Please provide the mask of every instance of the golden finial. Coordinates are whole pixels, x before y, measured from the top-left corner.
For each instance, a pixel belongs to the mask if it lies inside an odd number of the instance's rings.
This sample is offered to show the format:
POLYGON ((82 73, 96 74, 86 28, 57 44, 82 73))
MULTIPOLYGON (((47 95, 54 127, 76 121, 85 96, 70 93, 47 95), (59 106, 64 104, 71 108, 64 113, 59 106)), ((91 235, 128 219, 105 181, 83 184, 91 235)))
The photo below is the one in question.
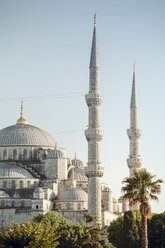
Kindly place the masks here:
POLYGON ((23 107, 24 103, 23 98, 21 101, 21 117, 23 117, 23 109, 24 105, 23 107))
POLYGON ((75 151, 75 160, 77 160, 77 153, 75 151))
POLYGON ((135 72, 135 62, 133 65, 133 72, 135 72))
POLYGON ((94 15, 94 25, 96 25, 96 12, 94 15))
POLYGON ((20 117, 17 121, 16 124, 18 125, 23 124, 27 124, 27 122, 25 118, 23 116, 24 112, 23 114, 24 106, 24 102, 22 98, 21 103, 21 110, 20 117))

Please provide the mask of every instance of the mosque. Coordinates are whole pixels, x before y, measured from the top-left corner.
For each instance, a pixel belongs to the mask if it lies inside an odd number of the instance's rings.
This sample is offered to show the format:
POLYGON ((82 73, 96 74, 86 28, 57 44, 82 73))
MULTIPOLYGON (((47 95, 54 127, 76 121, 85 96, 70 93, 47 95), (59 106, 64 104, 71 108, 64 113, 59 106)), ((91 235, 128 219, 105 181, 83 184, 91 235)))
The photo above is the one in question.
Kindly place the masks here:
MULTIPOLYGON (((88 144, 88 161, 87 166, 75 156, 74 160, 67 157, 66 150, 60 147, 56 140, 48 133, 37 127, 30 125, 24 117, 23 110, 23 101, 21 105, 21 114, 15 125, 10 126, 0 130, 0 227, 8 226, 10 222, 15 220, 18 224, 33 218, 36 213, 45 213, 48 211, 56 211, 67 219, 79 222, 85 219, 86 212, 98 217, 99 223, 105 226, 128 209, 128 203, 121 198, 117 200, 113 197, 112 192, 106 183, 102 183, 101 179, 104 173, 104 168, 100 160, 100 146, 104 131, 100 129, 100 108, 103 98, 99 91, 99 64, 97 43, 96 30, 96 17, 95 17, 89 72, 90 73, 89 86, 89 90, 85 97, 89 112, 89 118, 88 127, 85 134, 88 144)), ((141 168, 141 159, 139 153, 139 139, 142 132, 138 129, 137 114, 137 102, 135 80, 135 71, 134 69, 130 112, 130 129, 127 130, 130 141, 130 155, 127 161, 131 176, 134 169, 141 168)))

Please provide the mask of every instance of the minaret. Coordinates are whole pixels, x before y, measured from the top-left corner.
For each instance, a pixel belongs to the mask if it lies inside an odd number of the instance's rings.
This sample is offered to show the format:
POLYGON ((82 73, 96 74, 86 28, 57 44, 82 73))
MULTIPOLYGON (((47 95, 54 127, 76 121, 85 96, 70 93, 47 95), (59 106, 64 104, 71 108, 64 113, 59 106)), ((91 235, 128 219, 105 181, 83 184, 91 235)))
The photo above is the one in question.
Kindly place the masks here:
POLYGON ((133 65, 133 74, 132 91, 130 109, 130 129, 127 130, 127 133, 130 140, 130 154, 128 160, 127 158, 127 163, 129 168, 129 172, 130 178, 133 174, 134 170, 137 170, 141 168, 142 162, 141 157, 139 154, 139 139, 141 135, 141 131, 142 130, 138 129, 138 112, 137 95, 136 91, 135 72, 135 65, 133 65))
POLYGON ((100 128, 100 108, 102 101, 102 96, 99 91, 99 64, 97 44, 96 31, 96 14, 94 17, 94 27, 91 54, 89 72, 90 70, 89 85, 89 93, 85 96, 87 105, 88 105, 89 111, 88 129, 85 131, 85 135, 88 142, 88 161, 85 174, 88 178, 88 212, 92 215, 98 217, 98 222, 101 223, 101 178, 104 173, 104 169, 101 165, 100 156, 100 143, 103 136, 103 132, 100 128))

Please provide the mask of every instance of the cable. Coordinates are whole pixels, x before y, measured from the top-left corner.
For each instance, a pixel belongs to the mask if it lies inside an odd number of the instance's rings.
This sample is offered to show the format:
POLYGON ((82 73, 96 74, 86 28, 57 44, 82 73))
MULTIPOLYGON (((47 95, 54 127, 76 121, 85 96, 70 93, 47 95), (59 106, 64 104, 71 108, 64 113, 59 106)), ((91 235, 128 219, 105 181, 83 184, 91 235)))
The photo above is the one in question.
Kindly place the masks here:
POLYGON ((26 102, 34 101, 47 100, 51 100, 62 99, 77 97, 84 96, 85 93, 81 92, 73 92, 71 93, 60 93, 47 95, 35 96, 27 96, 21 97, 5 98, 0 98, 0 102, 7 102, 20 101, 22 99, 26 102))
MULTIPOLYGON (((53 133, 56 135, 61 134, 67 134, 79 132, 85 131, 85 129, 78 129, 80 130, 77 130, 65 131, 53 133)), ((52 133, 51 135, 53 135, 52 133)))

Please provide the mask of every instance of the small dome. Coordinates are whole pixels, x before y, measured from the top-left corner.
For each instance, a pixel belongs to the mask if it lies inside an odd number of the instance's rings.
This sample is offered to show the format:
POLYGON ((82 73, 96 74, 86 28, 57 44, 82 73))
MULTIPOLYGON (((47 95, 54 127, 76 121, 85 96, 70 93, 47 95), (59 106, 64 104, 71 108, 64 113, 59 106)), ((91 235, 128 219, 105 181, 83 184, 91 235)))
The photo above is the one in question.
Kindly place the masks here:
POLYGON ((16 145, 29 146, 47 147, 51 147, 53 148, 58 145, 57 144, 56 140, 49 134, 41 129, 31 125, 25 124, 16 124, 0 130, 0 147, 3 146, 18 146, 16 145))
POLYGON ((83 190, 78 188, 69 188, 71 189, 67 189, 63 191, 60 195, 59 197, 58 195, 58 200, 63 201, 83 201, 87 202, 88 201, 88 197, 87 193, 83 190))
POLYGON ((69 178, 71 178, 72 172, 74 169, 74 177, 76 181, 83 181, 87 182, 88 180, 88 179, 85 174, 85 170, 83 169, 86 167, 79 169, 81 168, 77 168, 78 167, 71 169, 71 170, 68 175, 69 178))
POLYGON ((0 190, 0 198, 10 198, 10 196, 4 191, 0 190))
POLYGON ((0 179, 11 178, 15 179, 20 178, 27 178, 31 179, 34 178, 27 170, 21 167, 16 165, 0 164, 0 179))
POLYGON ((47 155, 46 159, 61 158, 65 158, 65 156, 64 152, 63 152, 60 150, 50 150, 47 155))
POLYGON ((103 192, 111 192, 111 189, 108 187, 107 187, 103 189, 103 192))
POLYGON ((71 161, 73 166, 77 167, 78 168, 84 168, 85 167, 82 161, 76 158, 72 160, 71 161))

